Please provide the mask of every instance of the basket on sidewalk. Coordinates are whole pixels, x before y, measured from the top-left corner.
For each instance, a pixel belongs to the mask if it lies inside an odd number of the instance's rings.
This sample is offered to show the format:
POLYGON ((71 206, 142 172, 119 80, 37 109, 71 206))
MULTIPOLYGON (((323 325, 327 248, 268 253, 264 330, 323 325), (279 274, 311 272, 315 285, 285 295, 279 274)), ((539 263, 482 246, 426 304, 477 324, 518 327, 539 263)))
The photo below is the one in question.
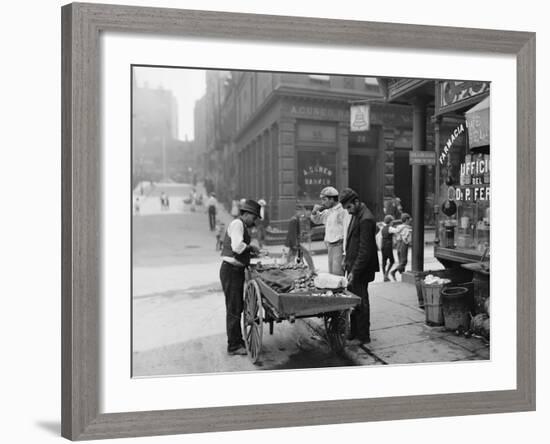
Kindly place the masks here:
POLYGON ((427 325, 443 325, 444 321, 443 308, 441 302, 441 291, 447 284, 426 284, 425 282, 421 282, 421 286, 427 325))

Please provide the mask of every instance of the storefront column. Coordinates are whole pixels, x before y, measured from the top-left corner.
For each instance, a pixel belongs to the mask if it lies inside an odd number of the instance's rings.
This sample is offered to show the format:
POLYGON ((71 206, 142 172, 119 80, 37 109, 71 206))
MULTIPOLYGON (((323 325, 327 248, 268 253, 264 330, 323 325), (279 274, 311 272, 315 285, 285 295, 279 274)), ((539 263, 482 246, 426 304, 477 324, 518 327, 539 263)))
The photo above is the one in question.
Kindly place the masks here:
MULTIPOLYGON (((425 189, 425 166, 413 165, 412 168, 412 186, 413 184, 412 203, 413 234, 412 261, 412 271, 415 272, 423 271, 424 265, 424 211, 425 189)), ((428 99, 423 97, 418 97, 412 101, 413 109, 413 151, 425 151, 427 146, 426 129, 426 120, 428 99)))
POLYGON ((340 191, 344 188, 349 186, 349 122, 339 122, 338 127, 338 155, 337 166, 339 174, 338 175, 338 181, 336 185, 337 189, 340 191))
POLYGON ((395 160, 394 156, 395 134, 395 128, 387 128, 383 127, 381 131, 383 140, 382 139, 383 147, 382 151, 383 153, 383 163, 384 161, 383 169, 384 173, 383 188, 383 200, 382 204, 384 209, 387 201, 392 199, 395 193, 395 166, 394 164, 395 160))
POLYGON ((432 121, 434 124, 434 145, 436 161, 435 163, 434 204, 435 235, 434 242, 437 246, 440 244, 439 222, 439 218, 440 204, 439 206, 440 199, 439 195, 440 191, 439 176, 440 178, 440 165, 439 161, 440 151, 440 138, 441 116, 436 116, 438 117, 433 117, 432 121))
POLYGON ((264 137, 263 132, 259 135, 257 144, 258 156, 258 166, 259 176, 257 198, 258 200, 265 197, 265 176, 266 172, 265 167, 265 148, 264 137))
POLYGON ((280 120, 279 125, 279 196, 279 219, 289 219, 295 214, 296 202, 296 147, 295 143, 296 135, 296 119, 285 118, 280 120))
POLYGON ((271 176, 271 188, 270 211, 270 216, 272 220, 282 219, 279 216, 279 204, 278 206, 279 191, 278 187, 279 183, 278 179, 279 167, 279 134, 278 125, 273 125, 270 130, 271 166, 270 170, 271 176))
POLYGON ((269 129, 264 132, 263 138, 264 142, 264 194, 263 198, 270 203, 272 197, 271 196, 272 193, 271 188, 271 160, 270 137, 271 137, 269 129))

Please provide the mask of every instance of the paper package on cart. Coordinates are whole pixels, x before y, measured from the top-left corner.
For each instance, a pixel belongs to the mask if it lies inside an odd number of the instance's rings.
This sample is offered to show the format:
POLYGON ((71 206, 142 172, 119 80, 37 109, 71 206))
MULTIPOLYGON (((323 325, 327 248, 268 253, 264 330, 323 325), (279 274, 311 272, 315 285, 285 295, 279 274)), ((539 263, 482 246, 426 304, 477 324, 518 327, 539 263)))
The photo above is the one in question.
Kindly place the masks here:
POLYGON ((314 283, 317 288, 329 289, 333 289, 346 288, 347 286, 347 281, 346 277, 332 274, 328 273, 319 273, 314 279, 314 283))

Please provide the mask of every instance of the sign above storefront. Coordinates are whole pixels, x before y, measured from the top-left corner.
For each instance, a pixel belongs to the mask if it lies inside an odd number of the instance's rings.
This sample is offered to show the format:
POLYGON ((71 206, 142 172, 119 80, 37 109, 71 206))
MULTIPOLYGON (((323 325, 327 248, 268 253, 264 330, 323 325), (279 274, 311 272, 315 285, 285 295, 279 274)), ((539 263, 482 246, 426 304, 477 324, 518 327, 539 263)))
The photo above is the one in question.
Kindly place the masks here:
POLYGON ((350 108, 350 131, 353 132, 368 131, 370 127, 370 106, 366 104, 362 104, 360 105, 352 105, 350 108))
POLYGON ((453 145, 458 139, 460 135, 464 133, 464 124, 459 124, 451 133, 445 144, 442 149, 439 158, 439 162, 442 166, 445 161, 449 156, 450 151, 453 145))
POLYGON ((436 159, 435 152, 431 151, 409 151, 409 165, 435 165, 436 159))
POLYGON ((328 108, 323 107, 313 106, 291 105, 290 108, 290 116, 298 118, 307 118, 314 119, 331 120, 344 121, 348 117, 348 113, 342 109, 328 108))
POLYGON ((468 140, 470 149, 490 145, 490 107, 489 96, 471 109, 465 113, 467 130, 468 130, 468 140))
POLYGON ((447 112, 461 110, 478 102, 489 94, 489 82, 473 81, 439 81, 436 86, 435 114, 438 115, 447 112))
POLYGON ((473 155, 466 155, 465 160, 460 166, 460 187, 449 187, 449 200, 463 201, 465 202, 490 201, 490 156, 487 154, 477 154, 473 155))

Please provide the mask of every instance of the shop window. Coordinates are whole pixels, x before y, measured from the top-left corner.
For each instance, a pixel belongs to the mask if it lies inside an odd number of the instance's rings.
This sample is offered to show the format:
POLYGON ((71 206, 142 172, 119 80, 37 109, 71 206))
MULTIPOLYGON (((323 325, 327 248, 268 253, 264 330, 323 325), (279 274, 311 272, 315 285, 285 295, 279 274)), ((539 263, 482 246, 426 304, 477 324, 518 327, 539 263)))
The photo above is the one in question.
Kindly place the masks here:
POLYGON ((337 182, 336 171, 336 152, 298 151, 297 156, 298 165, 297 184, 297 192, 299 200, 318 200, 321 190, 327 186, 332 186, 336 187, 337 182))

